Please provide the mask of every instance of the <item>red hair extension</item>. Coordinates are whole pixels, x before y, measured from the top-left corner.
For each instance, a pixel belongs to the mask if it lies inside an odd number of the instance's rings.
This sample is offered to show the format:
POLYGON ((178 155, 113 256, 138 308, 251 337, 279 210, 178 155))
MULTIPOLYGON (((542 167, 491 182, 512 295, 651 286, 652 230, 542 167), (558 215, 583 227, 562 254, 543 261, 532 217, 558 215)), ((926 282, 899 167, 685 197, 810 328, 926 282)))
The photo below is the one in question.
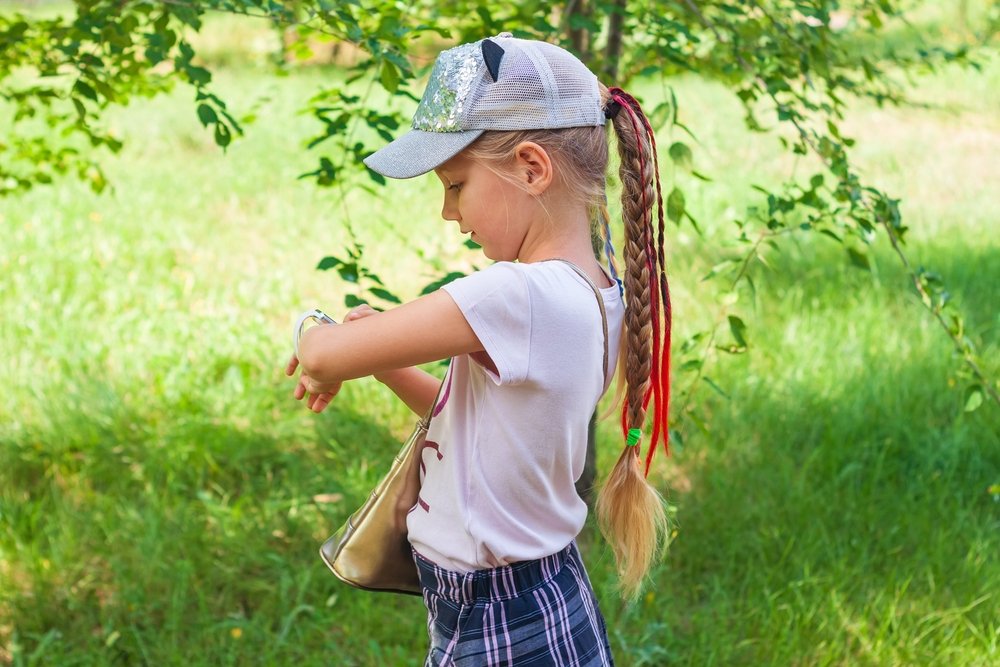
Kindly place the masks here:
MULTIPOLYGON (((665 432, 663 441, 665 454, 669 456, 669 428, 670 370, 670 352, 672 328, 672 307, 669 292, 669 286, 665 269, 664 240, 665 218, 663 208, 663 198, 659 174, 658 153, 656 147, 655 133, 645 114, 640 116, 646 128, 653 150, 658 211, 658 239, 657 248, 659 271, 658 279, 660 296, 664 310, 664 351, 659 379, 660 383, 659 392, 662 397, 662 421, 665 432)), ((651 453, 647 458, 647 475, 651 459, 651 453)), ((654 428, 661 422, 658 418, 654 424, 654 428)))
MULTIPOLYGON (((640 124, 649 138, 653 153, 658 223, 655 235, 651 222, 646 225, 646 244, 647 264, 650 274, 650 305, 653 334, 653 355, 649 386, 644 397, 644 408, 648 406, 651 397, 654 404, 652 434, 646 456, 645 474, 648 475, 657 444, 662 436, 665 454, 669 455, 669 426, 670 358, 672 311, 665 268, 664 243, 664 230, 665 226, 661 183, 654 131, 636 99, 619 88, 610 88, 611 98, 628 111, 632 125, 638 140, 640 124), (659 330, 661 311, 664 319, 663 331, 659 330)), ((645 158, 640 140, 636 142, 639 151, 641 171, 645 169, 645 158)), ((622 421, 623 435, 626 431, 627 403, 623 408, 622 421)), ((643 187, 642 194, 644 216, 648 206, 643 187)))

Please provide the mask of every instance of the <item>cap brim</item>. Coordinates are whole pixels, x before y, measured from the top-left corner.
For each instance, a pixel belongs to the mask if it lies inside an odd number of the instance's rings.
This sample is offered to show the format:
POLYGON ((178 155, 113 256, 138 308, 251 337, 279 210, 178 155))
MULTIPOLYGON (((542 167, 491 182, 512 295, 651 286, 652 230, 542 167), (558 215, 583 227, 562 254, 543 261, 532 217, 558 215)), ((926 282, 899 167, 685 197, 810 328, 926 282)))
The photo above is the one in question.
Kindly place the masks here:
POLYGON ((387 177, 401 179, 412 178, 428 172, 443 164, 456 155, 478 138, 485 130, 478 129, 459 132, 431 132, 413 129, 363 160, 369 168, 387 177))

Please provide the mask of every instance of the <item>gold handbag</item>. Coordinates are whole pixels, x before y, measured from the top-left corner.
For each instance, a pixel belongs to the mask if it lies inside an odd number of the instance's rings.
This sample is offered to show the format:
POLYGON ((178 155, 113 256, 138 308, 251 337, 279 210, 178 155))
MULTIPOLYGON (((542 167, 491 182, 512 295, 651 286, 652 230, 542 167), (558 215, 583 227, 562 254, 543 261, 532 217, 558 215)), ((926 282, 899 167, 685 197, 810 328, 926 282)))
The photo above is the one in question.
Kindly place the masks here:
MULTIPOLYGON (((367 590, 394 592, 420 595, 421 591, 416 568, 407 536, 406 517, 416 503, 420 487, 419 470, 420 455, 434 407, 440 396, 440 388, 427 414, 420 420, 394 459, 389 471, 372 492, 367 500, 334 535, 324 542, 320 550, 321 557, 335 575, 349 585, 367 590)), ((317 308, 300 314, 294 327, 293 342, 297 358, 299 341, 307 324, 337 324, 334 320, 317 308)))
POLYGON ((421 419, 394 459, 389 471, 374 489, 365 503, 349 517, 345 524, 321 546, 320 553, 325 563, 338 578, 349 585, 366 590, 421 595, 421 588, 407 535, 406 519, 409 512, 417 502, 417 497, 420 489, 419 464, 421 452, 437 396, 427 415, 421 419))

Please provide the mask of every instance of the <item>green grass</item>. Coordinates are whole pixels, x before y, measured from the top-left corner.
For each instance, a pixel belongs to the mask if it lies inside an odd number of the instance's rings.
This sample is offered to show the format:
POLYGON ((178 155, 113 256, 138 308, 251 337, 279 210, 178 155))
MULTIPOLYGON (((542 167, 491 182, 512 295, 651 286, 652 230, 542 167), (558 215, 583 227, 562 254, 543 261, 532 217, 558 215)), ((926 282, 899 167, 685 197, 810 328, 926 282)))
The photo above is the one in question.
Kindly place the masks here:
MULTIPOLYGON (((267 98, 247 135, 222 155, 197 123, 188 89, 113 112, 108 123, 126 140, 123 154, 103 161, 116 191, 99 197, 71 179, 0 203, 0 546, 0 664, 414 665, 425 649, 424 611, 419 599, 364 594, 336 583, 317 556, 318 545, 364 498, 413 420, 383 387, 371 381, 352 382, 326 413, 315 417, 294 400, 283 372, 294 314, 317 304, 340 312, 345 288, 314 265, 348 241, 343 222, 350 221, 383 279, 408 297, 437 274, 418 258, 417 250, 451 267, 478 263, 438 214, 437 190, 421 180, 391 183, 384 199, 352 190, 347 201, 296 178, 317 160, 302 144, 318 128, 294 111, 317 87, 330 85, 338 74, 318 67, 275 78, 262 69, 221 69, 217 87, 240 112, 267 98)), ((707 434, 685 424, 685 447, 652 473, 658 485, 670 484, 679 533, 643 599, 631 607, 616 601, 610 553, 590 526, 581 539, 621 665, 990 665, 1000 660, 1000 504, 985 489, 1000 481, 1000 421, 997 405, 964 413, 961 368, 944 334, 922 308, 883 239, 875 245, 873 274, 853 269, 833 243, 804 234, 786 240, 754 274, 758 292, 728 307, 748 324, 751 348, 745 356, 711 358, 708 373, 730 398, 699 384, 692 402, 709 423, 707 434)), ((994 60, 981 75, 950 69, 916 80, 915 95, 935 108, 891 110, 855 105, 844 129, 859 140, 854 156, 867 178, 902 199, 913 260, 941 272, 963 311, 988 374, 999 377, 1000 211, 989 176, 1000 171, 1000 65, 994 60)), ((671 230, 670 259, 678 341, 712 323, 720 313, 722 285, 699 280, 733 246, 733 221, 758 200, 750 184, 774 187, 797 168, 770 137, 744 132, 739 107, 723 88, 694 78, 674 80, 683 119, 698 136, 694 162, 712 183, 677 176, 706 235, 701 239, 687 227, 671 230)), ((619 448, 612 422, 600 425, 601 467, 606 470, 619 448)), ((659 85, 648 81, 638 91, 653 99, 659 85)), ((688 375, 676 376, 675 392, 687 387, 688 375)))

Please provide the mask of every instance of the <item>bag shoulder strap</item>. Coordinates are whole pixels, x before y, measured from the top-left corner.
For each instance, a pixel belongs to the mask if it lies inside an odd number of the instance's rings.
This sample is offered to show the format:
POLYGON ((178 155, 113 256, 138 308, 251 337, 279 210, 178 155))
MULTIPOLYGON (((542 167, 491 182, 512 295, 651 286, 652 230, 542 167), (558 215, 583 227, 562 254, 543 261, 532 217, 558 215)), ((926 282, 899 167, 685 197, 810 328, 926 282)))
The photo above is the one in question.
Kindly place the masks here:
POLYGON ((609 343, 607 314, 603 298, 598 288, 591 278, 581 269, 573 263, 567 260, 559 258, 553 258, 545 261, 559 261, 569 266, 579 275, 583 278, 593 291, 598 303, 601 312, 604 343, 603 376, 606 384, 608 379, 609 343))
POLYGON ((435 396, 426 414, 422 417, 418 423, 422 425, 425 430, 428 429, 435 409, 441 396, 445 384, 448 380, 451 369, 450 362, 449 366, 444 377, 442 379, 435 396))

